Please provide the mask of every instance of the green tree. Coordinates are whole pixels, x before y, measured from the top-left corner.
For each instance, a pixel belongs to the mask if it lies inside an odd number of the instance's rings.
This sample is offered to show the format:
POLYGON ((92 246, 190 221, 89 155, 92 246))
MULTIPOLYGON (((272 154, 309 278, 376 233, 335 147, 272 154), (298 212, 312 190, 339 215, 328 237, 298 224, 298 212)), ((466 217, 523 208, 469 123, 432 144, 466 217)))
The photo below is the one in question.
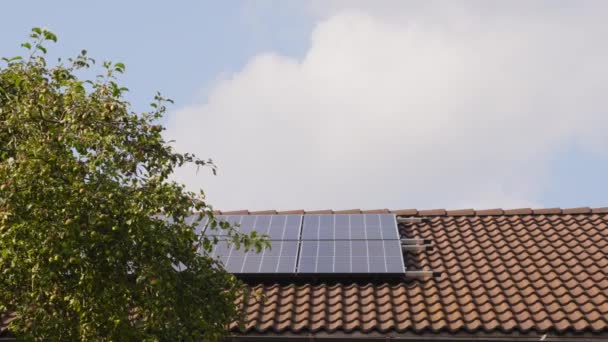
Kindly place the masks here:
POLYGON ((56 40, 55 35, 47 30, 34 27, 28 42, 21 45, 27 50, 27 57, 3 58, 4 67, 0 67, 0 312, 14 312, 18 317, 9 328, 24 340, 172 340, 215 340, 226 334, 228 324, 236 318, 235 299, 241 294, 242 284, 207 255, 217 241, 196 235, 194 229, 202 218, 209 218, 211 229, 225 229, 232 242, 245 248, 260 248, 268 242, 258 236, 240 234, 227 224, 216 221, 210 206, 205 202, 203 192, 193 194, 169 178, 176 167, 190 163, 214 169, 211 162, 201 160, 191 154, 175 152, 162 136, 163 127, 158 123, 170 101, 157 93, 148 113, 134 113, 123 95, 128 90, 118 85, 116 76, 126 69, 122 63, 105 62, 100 75, 92 80, 79 79, 82 72, 96 63, 83 51, 76 58, 60 61, 54 66, 47 65, 45 43, 56 40), (186 219, 197 213, 194 222, 186 219))

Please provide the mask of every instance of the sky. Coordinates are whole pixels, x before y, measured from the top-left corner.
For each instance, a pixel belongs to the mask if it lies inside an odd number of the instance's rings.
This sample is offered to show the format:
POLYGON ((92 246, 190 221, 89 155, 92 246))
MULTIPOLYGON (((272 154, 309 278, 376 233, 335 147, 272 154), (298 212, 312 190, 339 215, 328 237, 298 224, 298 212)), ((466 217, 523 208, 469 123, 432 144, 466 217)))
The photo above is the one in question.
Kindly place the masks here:
POLYGON ((137 112, 145 109, 157 90, 176 101, 163 121, 166 137, 179 152, 192 152, 205 159, 212 158, 219 168, 217 177, 207 170, 181 169, 173 177, 193 190, 203 189, 214 208, 223 210, 392 208, 491 208, 608 206, 608 131, 608 4, 603 1, 319 1, 215 1, 81 2, 65 1, 12 2, 4 6, 11 15, 0 21, 0 56, 20 54, 19 44, 25 40, 31 27, 46 26, 59 36, 58 44, 49 47, 50 58, 75 56, 82 48, 98 60, 121 61, 128 66, 121 83, 131 89, 128 98, 137 112))

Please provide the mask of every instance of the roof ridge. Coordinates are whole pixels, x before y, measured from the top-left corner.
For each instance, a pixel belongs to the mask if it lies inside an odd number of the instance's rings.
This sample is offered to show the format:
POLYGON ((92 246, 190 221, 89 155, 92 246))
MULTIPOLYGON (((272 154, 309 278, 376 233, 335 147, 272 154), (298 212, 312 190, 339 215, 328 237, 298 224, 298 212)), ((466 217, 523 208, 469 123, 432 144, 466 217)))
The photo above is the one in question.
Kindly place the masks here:
POLYGON ((379 209, 365 210, 359 209, 337 210, 328 209, 322 210, 305 210, 301 209, 293 210, 261 210, 257 211, 241 210, 233 210, 227 211, 215 210, 214 213, 220 215, 266 215, 289 214, 351 214, 392 213, 400 216, 423 217, 450 216, 503 216, 526 215, 562 215, 585 214, 601 214, 608 213, 608 207, 599 207, 595 208, 587 207, 560 208, 555 207, 553 208, 524 208, 504 209, 500 208, 488 209, 457 209, 453 210, 441 209, 428 209, 424 210, 412 209, 398 209, 394 210, 386 209, 379 209))

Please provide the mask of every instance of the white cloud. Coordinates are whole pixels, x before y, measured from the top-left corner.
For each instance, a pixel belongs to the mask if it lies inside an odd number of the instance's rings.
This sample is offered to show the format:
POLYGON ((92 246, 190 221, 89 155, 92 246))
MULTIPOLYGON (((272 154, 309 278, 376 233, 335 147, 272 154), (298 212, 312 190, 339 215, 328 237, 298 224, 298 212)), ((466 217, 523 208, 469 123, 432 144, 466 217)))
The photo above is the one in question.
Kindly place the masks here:
POLYGON ((206 104, 182 108, 169 117, 167 137, 177 140, 177 149, 213 157, 221 168, 217 178, 189 169, 180 170, 175 176, 193 189, 204 188, 212 205, 222 209, 248 208, 253 209, 419 207, 514 207, 536 205, 545 186, 550 163, 564 147, 579 144, 583 149, 601 153, 608 147, 606 100, 608 88, 608 48, 604 6, 568 8, 493 9, 488 6, 419 6, 366 8, 361 6, 346 9, 339 2, 321 11, 323 17, 312 33, 309 52, 300 60, 274 54, 258 55, 243 70, 216 83, 209 91, 206 104))

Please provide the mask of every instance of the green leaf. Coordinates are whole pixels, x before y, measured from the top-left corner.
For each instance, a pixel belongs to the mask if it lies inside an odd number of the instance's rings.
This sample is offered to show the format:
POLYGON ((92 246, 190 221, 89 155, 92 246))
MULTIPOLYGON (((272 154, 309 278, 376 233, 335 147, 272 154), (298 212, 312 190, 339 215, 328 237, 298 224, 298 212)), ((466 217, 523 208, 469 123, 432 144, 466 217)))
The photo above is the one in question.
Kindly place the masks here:
POLYGON ((55 34, 47 30, 44 30, 44 38, 47 40, 52 40, 53 42, 57 42, 57 38, 55 34))
POLYGON ((19 60, 22 60, 23 59, 22 56, 15 56, 11 58, 8 58, 4 57, 1 59, 7 62, 11 62, 19 60))
POLYGON ((26 43, 21 44, 21 46, 27 48, 27 49, 31 49, 31 44, 28 42, 24 42, 26 43))

